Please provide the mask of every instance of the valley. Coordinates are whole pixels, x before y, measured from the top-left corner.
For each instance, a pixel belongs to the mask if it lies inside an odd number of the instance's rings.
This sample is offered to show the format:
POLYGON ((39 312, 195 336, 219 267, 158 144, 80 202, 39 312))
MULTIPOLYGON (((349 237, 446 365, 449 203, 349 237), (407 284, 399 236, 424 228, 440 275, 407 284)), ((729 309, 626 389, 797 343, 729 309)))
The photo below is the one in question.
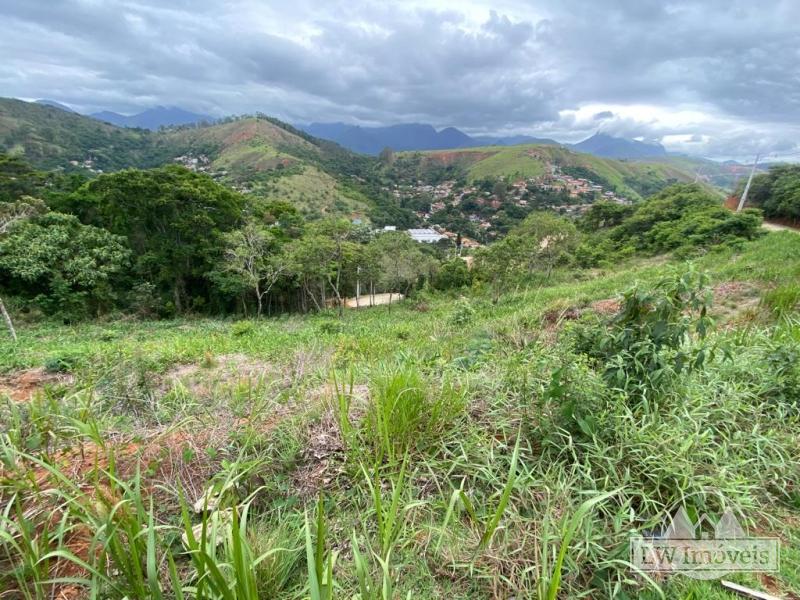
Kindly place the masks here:
POLYGON ((0 590, 14 599, 250 600, 348 597, 369 600, 479 598, 734 598, 716 583, 667 574, 644 578, 626 563, 631 532, 660 531, 666 515, 690 497, 696 510, 717 515, 731 504, 742 509, 748 529, 782 543, 782 564, 766 578, 758 573, 735 573, 736 584, 788 597, 800 586, 797 519, 800 268, 800 235, 763 228, 763 217, 794 223, 800 214, 799 167, 780 164, 754 176, 746 209, 737 213, 741 168, 669 155, 621 160, 594 156, 550 143, 358 154, 265 115, 224 119, 212 124, 147 130, 118 128, 47 105, 0 99, 0 421, 9 425, 0 437, 0 590))

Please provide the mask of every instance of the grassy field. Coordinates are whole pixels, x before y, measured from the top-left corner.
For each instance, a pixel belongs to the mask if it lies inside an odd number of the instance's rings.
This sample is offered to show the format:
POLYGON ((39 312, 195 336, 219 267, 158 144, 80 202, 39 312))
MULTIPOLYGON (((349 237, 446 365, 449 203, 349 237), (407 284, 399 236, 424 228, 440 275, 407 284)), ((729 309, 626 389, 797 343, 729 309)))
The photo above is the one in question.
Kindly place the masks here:
POLYGON ((657 526, 667 510, 686 497, 708 512, 730 503, 741 508, 751 530, 783 539, 782 568, 775 576, 737 575, 734 580, 779 594, 800 591, 800 527, 798 401, 792 369, 800 337, 797 302, 800 291, 800 236, 785 231, 696 259, 696 269, 709 272, 716 329, 709 339, 719 350, 699 369, 676 378, 659 393, 634 402, 631 393, 611 388, 595 365, 575 349, 577 331, 620 311, 619 294, 636 284, 647 290, 685 265, 667 258, 637 260, 613 270, 559 272, 547 281, 508 291, 496 304, 480 289, 458 297, 423 294, 397 305, 332 315, 288 316, 260 321, 197 320, 19 324, 19 344, 0 339, 0 417, 8 426, 0 438, 0 588, 24 598, 79 597, 91 592, 102 598, 461 598, 733 598, 717 584, 676 577, 648 580, 626 566, 628 534, 657 526))

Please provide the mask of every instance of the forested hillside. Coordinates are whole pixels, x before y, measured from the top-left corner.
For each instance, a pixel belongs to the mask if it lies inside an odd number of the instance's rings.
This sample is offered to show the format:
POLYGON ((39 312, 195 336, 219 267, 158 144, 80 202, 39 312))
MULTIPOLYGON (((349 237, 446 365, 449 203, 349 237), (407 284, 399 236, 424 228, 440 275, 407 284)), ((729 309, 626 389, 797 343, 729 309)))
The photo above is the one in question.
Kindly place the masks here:
POLYGON ((146 130, 124 129, 48 105, 5 98, 0 98, 0 150, 25 157, 27 161, 41 169, 51 169, 58 168, 73 169, 113 170, 128 167, 144 167, 155 166, 171 160, 169 148, 156 144, 157 135, 146 130))
POLYGON ((37 168, 48 170, 56 168, 89 176, 130 167, 145 168, 170 164, 180 164, 193 171, 204 173, 235 189, 264 199, 291 202, 302 214, 312 217, 333 214, 355 218, 371 218, 378 223, 391 222, 403 225, 414 222, 407 211, 399 210, 381 190, 373 174, 373 160, 348 151, 330 142, 318 140, 275 119, 261 115, 227 119, 215 125, 178 127, 154 132, 138 129, 120 128, 50 106, 0 98, 0 149, 23 158, 37 168))

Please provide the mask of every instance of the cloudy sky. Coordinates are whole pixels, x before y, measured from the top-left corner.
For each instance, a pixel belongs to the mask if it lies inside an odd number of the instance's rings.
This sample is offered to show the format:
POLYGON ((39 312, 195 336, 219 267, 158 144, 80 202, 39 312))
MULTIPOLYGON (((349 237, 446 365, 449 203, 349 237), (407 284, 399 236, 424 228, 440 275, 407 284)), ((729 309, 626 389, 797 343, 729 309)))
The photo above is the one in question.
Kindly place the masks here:
POLYGON ((800 153, 800 0, 432 0, 313 0, 0 0, 0 96, 58 99, 83 112, 107 109, 130 114, 154 105, 174 105, 215 116, 260 111, 295 122, 336 121, 369 124, 424 122, 441 127, 453 125, 473 134, 526 133, 575 142, 597 131, 663 142, 668 149, 706 156, 747 158, 759 151, 788 157, 800 153))

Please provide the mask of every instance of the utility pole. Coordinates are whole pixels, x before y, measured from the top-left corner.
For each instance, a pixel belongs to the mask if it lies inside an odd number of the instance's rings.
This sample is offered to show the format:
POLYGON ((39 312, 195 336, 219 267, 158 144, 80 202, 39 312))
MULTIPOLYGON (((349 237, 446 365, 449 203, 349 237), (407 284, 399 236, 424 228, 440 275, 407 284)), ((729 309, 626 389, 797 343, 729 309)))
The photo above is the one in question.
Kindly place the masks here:
POLYGON ((357 274, 356 297, 356 308, 360 308, 360 274, 361 268, 359 264, 357 267, 357 274))
POLYGON ((14 328, 13 323, 9 314, 6 309, 4 304, 2 298, 0 298, 0 313, 4 318, 12 338, 14 342, 17 342, 17 335, 14 328))
POLYGON ((747 198, 748 194, 757 166, 761 154, 757 154, 753 165, 747 182, 741 198, 738 205, 736 212, 740 212, 743 208, 747 198))

